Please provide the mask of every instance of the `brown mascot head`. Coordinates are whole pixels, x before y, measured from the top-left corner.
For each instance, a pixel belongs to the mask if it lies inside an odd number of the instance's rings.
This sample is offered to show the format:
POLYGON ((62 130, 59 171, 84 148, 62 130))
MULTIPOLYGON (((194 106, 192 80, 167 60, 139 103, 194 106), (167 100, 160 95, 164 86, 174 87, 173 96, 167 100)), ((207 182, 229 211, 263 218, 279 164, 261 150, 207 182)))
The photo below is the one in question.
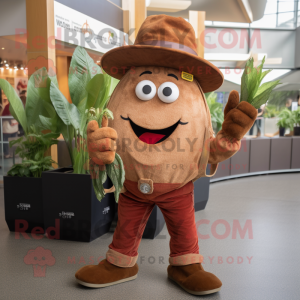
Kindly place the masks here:
POLYGON ((163 15, 147 17, 138 34, 134 45, 121 47, 111 50, 102 57, 101 64, 104 70, 111 76, 121 80, 110 99, 108 108, 112 110, 115 119, 109 124, 117 131, 119 138, 117 151, 123 159, 126 171, 126 179, 135 182, 142 178, 149 178, 156 183, 166 183, 175 184, 179 187, 198 176, 200 161, 208 162, 203 157, 205 140, 210 138, 213 134, 208 107, 203 93, 212 91, 220 87, 223 81, 222 73, 213 65, 207 61, 197 56, 196 49, 195 33, 191 25, 183 19, 163 15))

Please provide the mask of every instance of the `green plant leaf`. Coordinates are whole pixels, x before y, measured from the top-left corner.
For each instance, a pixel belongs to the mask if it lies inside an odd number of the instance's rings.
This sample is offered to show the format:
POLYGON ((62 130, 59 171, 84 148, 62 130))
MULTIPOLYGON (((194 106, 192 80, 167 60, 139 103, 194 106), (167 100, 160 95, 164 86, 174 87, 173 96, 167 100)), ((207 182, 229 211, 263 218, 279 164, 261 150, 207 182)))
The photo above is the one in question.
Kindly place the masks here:
POLYGON ((115 201, 118 202, 119 196, 125 180, 125 172, 122 160, 120 156, 116 153, 114 162, 112 164, 106 165, 107 174, 115 187, 115 191, 114 193, 115 197, 115 201))
POLYGON ((89 82, 96 74, 100 74, 101 70, 99 66, 95 64, 92 58, 88 54, 84 48, 77 46, 73 54, 70 66, 69 75, 69 89, 72 101, 77 107, 83 98, 87 97, 86 87, 89 82))
POLYGON ((298 109, 293 111, 292 114, 292 116, 294 124, 296 124, 300 125, 300 107, 298 107, 298 109))
POLYGON ((288 108, 284 108, 284 109, 280 111, 279 116, 278 114, 279 119, 277 123, 277 126, 283 128, 290 128, 288 129, 293 130, 294 125, 293 112, 291 112, 288 108))
POLYGON ((97 74, 91 79, 87 85, 86 89, 88 93, 86 108, 87 109, 92 108, 90 107, 99 108, 103 108, 105 104, 105 96, 107 88, 107 83, 105 80, 105 75, 103 74, 97 74))
POLYGON ((104 96, 105 102, 105 104, 107 104, 110 96, 111 96, 115 88, 119 82, 119 80, 115 79, 107 74, 103 72, 105 81, 105 85, 107 86, 106 92, 104 96))
POLYGON ((40 166, 34 165, 32 166, 30 166, 29 169, 30 171, 34 171, 40 168, 38 167, 40 166))
POLYGON ((264 77, 272 71, 271 69, 269 70, 265 70, 267 71, 262 72, 260 79, 260 83, 264 78, 264 77))
POLYGON ((51 130, 52 132, 56 132, 58 131, 57 124, 57 119, 55 118, 48 118, 41 115, 39 116, 40 122, 40 129, 43 130, 51 130))
POLYGON ((79 128, 80 134, 81 136, 85 138, 86 138, 86 135, 87 131, 86 133, 87 123, 87 119, 88 113, 86 109, 85 111, 81 113, 80 130, 79 128))
POLYGON ((223 105, 220 103, 216 102, 217 98, 217 93, 213 92, 209 93, 206 93, 205 96, 211 116, 211 120, 214 131, 215 130, 218 132, 221 128, 224 120, 223 105))
POLYGON ((28 127, 27 120, 24 107, 22 102, 15 90, 10 84, 9 82, 3 79, 0 79, 0 87, 3 91, 7 98, 10 104, 10 111, 13 117, 20 123, 23 128, 26 135, 28 131, 28 127))
POLYGON ((23 139, 23 137, 21 137, 15 140, 13 140, 9 142, 9 146, 11 147, 15 145, 20 143, 23 139))
POLYGON ((262 62, 257 68, 257 83, 255 89, 253 93, 253 95, 256 95, 258 89, 262 81, 266 74, 262 74, 267 72, 262 72, 263 66, 265 62, 265 57, 264 55, 262 62))
POLYGON ((44 116, 53 120, 51 130, 55 130, 53 125, 57 119, 57 115, 55 110, 51 102, 50 97, 50 85, 52 81, 54 85, 57 83, 56 77, 49 77, 46 68, 41 68, 32 74, 28 82, 27 98, 25 110, 29 128, 33 125, 40 131, 44 129, 49 129, 51 128, 45 128, 45 124, 42 123, 40 116, 44 116))
POLYGON ((19 169, 19 173, 21 177, 26 176, 25 174, 26 170, 26 168, 24 167, 22 167, 19 169))
POLYGON ((54 139, 56 140, 60 135, 59 133, 49 132, 51 133, 47 133, 42 136, 43 138, 48 139, 54 139))
POLYGON ((241 101, 247 101, 248 97, 248 74, 250 67, 251 69, 251 63, 253 66, 253 59, 251 59, 247 61, 246 64, 241 80, 241 101))
POLYGON ((113 115, 112 111, 111 111, 107 108, 105 108, 102 112, 100 116, 99 123, 103 122, 102 121, 102 119, 104 116, 108 119, 112 119, 114 118, 113 115))
POLYGON ((110 81, 110 86, 109 93, 107 98, 110 97, 119 83, 120 81, 117 79, 106 74, 106 76, 109 76, 111 80, 110 81))
POLYGON ((273 90, 280 82, 280 80, 276 80, 276 81, 267 82, 260 86, 251 104, 256 108, 258 109, 262 105, 266 103, 270 95, 273 90))
POLYGON ((254 68, 253 63, 254 62, 253 58, 249 59, 246 64, 246 67, 243 73, 241 81, 241 101, 246 101, 258 109, 262 105, 266 103, 273 89, 279 84, 279 80, 265 83, 260 86, 261 83, 264 78, 270 71, 269 70, 262 72, 264 61, 265 63, 265 57, 264 57, 261 64, 258 68, 254 68))
POLYGON ((10 176, 19 176, 19 174, 20 164, 15 164, 8 172, 7 174, 10 176))
POLYGON ((65 124, 66 125, 71 125, 75 128, 73 129, 79 130, 80 126, 80 119, 81 117, 79 112, 77 108, 73 103, 69 103, 62 93, 60 91, 53 82, 51 82, 50 89, 50 94, 52 103, 57 113, 61 119, 65 124))
POLYGON ((253 62, 253 58, 252 60, 251 69, 249 69, 250 71, 247 77, 248 87, 248 97, 247 101, 249 102, 249 100, 253 99, 254 96, 258 88, 259 84, 260 77, 258 69, 254 67, 253 62))
POLYGON ((59 117, 57 123, 58 132, 59 132, 63 135, 65 142, 66 142, 70 157, 73 166, 75 159, 73 153, 73 140, 75 136, 75 131, 73 126, 71 125, 66 125, 59 117))
POLYGON ((100 170, 98 165, 94 164, 93 164, 91 172, 92 172, 92 180, 95 193, 96 196, 99 201, 101 202, 101 200, 105 197, 105 193, 103 185, 105 178, 107 178, 106 171, 107 170, 100 170))
POLYGON ((82 157, 76 148, 73 149, 74 163, 73 165, 74 173, 78 174, 82 174, 82 157))

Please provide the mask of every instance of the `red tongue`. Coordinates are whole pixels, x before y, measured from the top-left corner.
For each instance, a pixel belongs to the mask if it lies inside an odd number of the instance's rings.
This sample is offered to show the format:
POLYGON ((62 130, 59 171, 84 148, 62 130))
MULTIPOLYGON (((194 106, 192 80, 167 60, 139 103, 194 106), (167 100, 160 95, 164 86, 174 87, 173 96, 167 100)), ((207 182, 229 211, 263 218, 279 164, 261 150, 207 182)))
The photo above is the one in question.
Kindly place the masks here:
POLYGON ((140 140, 148 144, 154 144, 156 143, 164 137, 165 137, 165 135, 153 133, 147 132, 144 133, 140 136, 139 137, 140 140))

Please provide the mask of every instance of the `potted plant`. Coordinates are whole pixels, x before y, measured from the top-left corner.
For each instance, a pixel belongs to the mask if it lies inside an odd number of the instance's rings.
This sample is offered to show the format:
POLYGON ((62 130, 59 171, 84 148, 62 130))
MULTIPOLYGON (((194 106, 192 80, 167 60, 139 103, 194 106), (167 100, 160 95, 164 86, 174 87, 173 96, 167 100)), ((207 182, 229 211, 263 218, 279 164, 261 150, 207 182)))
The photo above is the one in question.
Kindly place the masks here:
POLYGON ((298 109, 293 111, 292 114, 293 119, 294 123, 294 135, 296 136, 300 136, 300 107, 298 107, 298 109))
POLYGON ((264 117, 267 118, 274 118, 278 116, 279 112, 277 109, 276 105, 268 104, 265 107, 264 113, 264 117))
MULTIPOLYGON (((51 238, 89 242, 107 232, 113 220, 115 213, 114 195, 109 193, 100 201, 98 200, 93 187, 93 181, 89 172, 89 159, 86 142, 86 130, 88 118, 88 113, 91 107, 104 107, 118 81, 108 75, 97 65, 83 48, 77 47, 74 52, 70 66, 68 82, 72 103, 69 103, 54 82, 50 82, 50 96, 52 104, 57 113, 57 118, 44 118, 44 123, 50 123, 52 128, 58 127, 64 138, 70 155, 72 166, 67 168, 61 168, 43 173, 43 194, 45 226, 57 228, 49 237, 51 238), (75 139, 75 147, 72 146, 75 139)), ((110 188, 112 184, 107 177, 104 183, 104 188, 110 188)))
POLYGON ((4 188, 5 218, 10 231, 31 232, 34 228, 36 233, 44 233, 42 191, 42 180, 41 176, 42 172, 53 169, 52 164, 55 163, 50 156, 45 155, 46 151, 53 145, 57 143, 57 138, 60 134, 50 133, 43 134, 41 130, 50 129, 43 126, 40 121, 40 117, 45 117, 50 118, 57 114, 50 103, 48 75, 46 69, 41 69, 34 73, 30 78, 28 83, 27 98, 25 107, 12 86, 5 79, 0 79, 0 87, 4 92, 8 99, 12 116, 21 124, 25 135, 16 140, 10 142, 10 146, 17 145, 15 153, 19 155, 22 159, 22 163, 14 165, 4 177, 4 188))
POLYGON ((278 116, 279 118, 277 125, 279 128, 279 134, 280 136, 284 136, 285 135, 285 131, 288 127, 291 131, 293 130, 293 126, 294 124, 292 112, 289 109, 285 108, 281 111, 280 112, 278 116))
MULTIPOLYGON (((50 87, 50 95, 51 101, 57 113, 57 118, 43 118, 44 122, 54 128, 58 127, 66 142, 73 167, 59 169, 43 173, 43 186, 44 216, 46 227, 57 227, 51 236, 58 239, 72 240, 89 242, 107 232, 114 218, 117 208, 116 202, 120 188, 115 191, 115 198, 113 193, 103 194, 103 188, 107 189, 112 186, 110 179, 105 175, 100 191, 96 186, 96 194, 94 189, 96 178, 90 175, 90 167, 88 154, 86 146, 86 127, 92 109, 100 113, 100 118, 106 110, 106 105, 118 81, 108 75, 97 66, 82 47, 76 47, 70 64, 69 77, 69 89, 72 101, 70 104, 53 82, 50 87), (53 185, 60 189, 60 193, 52 189, 53 185), (74 140, 77 147, 72 146, 74 140)), ((148 222, 146 227, 149 237, 153 237, 159 233, 164 223, 160 224, 159 228, 155 225, 161 217, 157 210, 153 214, 152 223, 148 222)), ((115 170, 111 167, 110 171, 115 170)))

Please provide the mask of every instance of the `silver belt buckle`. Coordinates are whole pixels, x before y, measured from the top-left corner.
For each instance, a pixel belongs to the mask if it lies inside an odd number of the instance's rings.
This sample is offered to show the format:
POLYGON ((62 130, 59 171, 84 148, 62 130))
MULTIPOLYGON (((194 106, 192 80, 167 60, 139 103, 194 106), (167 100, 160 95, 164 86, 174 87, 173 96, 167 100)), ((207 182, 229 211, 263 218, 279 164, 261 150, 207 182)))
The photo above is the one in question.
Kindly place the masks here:
POLYGON ((152 194, 153 190, 153 181, 150 179, 140 179, 138 182, 138 188, 141 193, 146 194, 152 194))

